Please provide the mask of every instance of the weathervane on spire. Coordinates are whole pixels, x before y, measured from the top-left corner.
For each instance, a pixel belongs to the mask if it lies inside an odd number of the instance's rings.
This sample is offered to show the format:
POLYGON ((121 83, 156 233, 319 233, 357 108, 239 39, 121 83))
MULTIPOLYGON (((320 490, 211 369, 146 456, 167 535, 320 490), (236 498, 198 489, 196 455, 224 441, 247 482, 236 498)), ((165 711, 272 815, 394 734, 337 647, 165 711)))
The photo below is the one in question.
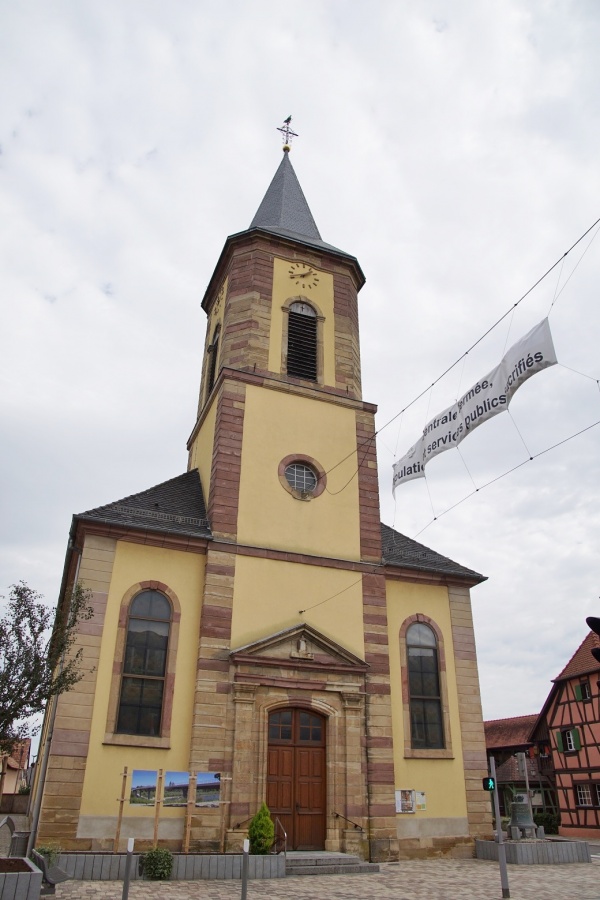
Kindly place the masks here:
POLYGON ((291 144, 292 138, 298 136, 291 128, 290 125, 292 118, 291 114, 285 119, 282 127, 277 128, 278 131, 282 133, 284 144, 283 151, 288 153, 291 149, 291 144))

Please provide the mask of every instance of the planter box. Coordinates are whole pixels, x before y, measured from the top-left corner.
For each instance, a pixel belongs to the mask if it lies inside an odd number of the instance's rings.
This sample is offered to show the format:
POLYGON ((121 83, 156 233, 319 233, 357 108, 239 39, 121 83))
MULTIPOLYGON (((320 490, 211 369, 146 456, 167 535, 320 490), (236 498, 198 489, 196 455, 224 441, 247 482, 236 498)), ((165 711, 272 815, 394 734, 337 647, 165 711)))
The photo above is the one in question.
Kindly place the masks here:
MULTIPOLYGON (((241 879, 243 854, 177 854, 173 855, 173 869, 169 880, 220 880, 241 879)), ((126 853, 99 853, 75 852, 60 854, 57 864, 75 880, 123 880, 125 871, 126 853)), ((281 855, 251 856, 249 858, 249 879, 285 878, 285 857, 281 855)), ((130 880, 140 880, 139 867, 140 853, 134 853, 130 880)))
POLYGON ((11 857, 10 860, 16 859, 25 864, 29 871, 25 872, 4 873, 0 871, 0 900, 39 900, 42 883, 42 873, 30 860, 17 857, 11 857))
MULTIPOLYGON (((591 857, 588 843, 584 841, 575 841, 522 840, 504 842, 507 863, 526 865, 549 865, 579 863, 591 863, 591 857)), ((498 860, 498 843, 494 841, 477 840, 476 839, 476 858, 487 860, 498 860)))
POLYGON ((29 795, 15 794, 4 794, 0 803, 0 814, 26 815, 27 813, 29 801, 29 795))

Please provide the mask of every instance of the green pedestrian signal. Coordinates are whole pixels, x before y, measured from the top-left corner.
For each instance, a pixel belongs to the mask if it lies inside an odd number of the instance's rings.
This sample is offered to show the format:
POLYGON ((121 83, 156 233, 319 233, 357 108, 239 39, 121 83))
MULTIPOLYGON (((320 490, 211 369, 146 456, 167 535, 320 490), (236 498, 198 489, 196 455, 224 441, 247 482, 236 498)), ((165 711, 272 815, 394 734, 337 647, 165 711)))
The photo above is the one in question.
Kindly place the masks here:
POLYGON ((494 791, 496 787, 496 782, 494 778, 490 777, 483 778, 483 789, 487 791, 494 791))

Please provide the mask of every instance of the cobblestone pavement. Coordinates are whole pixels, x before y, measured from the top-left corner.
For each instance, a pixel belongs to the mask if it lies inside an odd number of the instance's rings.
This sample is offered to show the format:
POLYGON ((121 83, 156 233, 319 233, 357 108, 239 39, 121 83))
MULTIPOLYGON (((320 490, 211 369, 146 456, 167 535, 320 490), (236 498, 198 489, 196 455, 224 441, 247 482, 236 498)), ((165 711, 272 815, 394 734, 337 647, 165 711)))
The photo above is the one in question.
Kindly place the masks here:
MULTIPOLYGON (((346 900, 501 900, 502 894, 498 863, 476 860, 416 860, 382 865, 380 874, 370 875, 341 875, 290 877, 285 879, 249 881, 247 894, 248 900, 346 900)), ((556 866, 508 866, 508 872, 511 900, 600 900, 600 858, 589 864, 576 864, 556 866)), ((129 892, 129 900, 238 900, 241 895, 241 883, 237 881, 182 881, 178 882, 132 882, 129 892)), ((123 883, 69 881, 56 887, 56 900, 121 900, 123 883)))

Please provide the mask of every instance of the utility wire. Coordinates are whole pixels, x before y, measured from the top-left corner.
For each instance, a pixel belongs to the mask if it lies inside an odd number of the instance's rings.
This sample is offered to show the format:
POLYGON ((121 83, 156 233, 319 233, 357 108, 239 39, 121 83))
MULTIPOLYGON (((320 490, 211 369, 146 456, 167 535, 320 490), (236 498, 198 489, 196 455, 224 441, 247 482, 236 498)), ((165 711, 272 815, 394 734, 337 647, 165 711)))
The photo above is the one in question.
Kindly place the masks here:
MULTIPOLYGON (((492 479, 479 488, 475 487, 471 492, 459 501, 446 509, 436 517, 432 504, 433 519, 426 525, 414 536, 413 540, 420 536, 432 524, 440 518, 459 506, 475 494, 479 492, 517 470, 529 462, 568 442, 578 436, 590 430, 600 424, 600 419, 589 426, 564 439, 532 456, 492 479)), ((299 615, 303 614, 325 604, 331 600, 336 598, 358 584, 362 582, 362 577, 333 594, 307 608, 298 611, 299 615)))
POLYGON ((346 587, 342 589, 336 593, 313 605, 305 609, 297 611, 302 615, 307 612, 337 597, 351 588, 358 584, 362 582, 362 575, 361 577, 346 587))
MULTIPOLYGON (((422 390, 412 401, 380 428, 375 432, 377 434, 393 422, 400 415, 413 405, 429 390, 433 387, 446 375, 467 355, 476 347, 509 315, 515 310, 527 297, 564 259, 589 233, 594 227, 600 223, 599 217, 580 237, 541 277, 491 326, 453 363, 430 385, 422 390)), ((568 284, 568 278, 563 288, 568 284)))
POLYGON ((479 492, 517 470, 526 464, 567 443, 571 440, 590 430, 600 424, 600 420, 597 421, 575 433, 543 450, 538 453, 534 454, 508 470, 495 477, 470 493, 435 517, 416 533, 414 537, 415 538, 422 534, 434 522, 459 506, 475 494, 479 492))
MULTIPOLYGON (((492 332, 505 318, 511 314, 556 267, 562 263, 568 255, 600 222, 600 216, 539 279, 494 323, 462 354, 429 385, 425 388, 408 404, 382 426, 374 432, 374 437, 378 435, 419 400, 429 391, 492 332)), ((337 463, 327 470, 325 474, 329 474, 351 457, 363 444, 371 442, 372 436, 358 443, 355 448, 337 463)), ((587 248, 563 286, 554 299, 552 305, 563 291, 575 270, 580 263, 596 235, 595 234, 587 248)))

